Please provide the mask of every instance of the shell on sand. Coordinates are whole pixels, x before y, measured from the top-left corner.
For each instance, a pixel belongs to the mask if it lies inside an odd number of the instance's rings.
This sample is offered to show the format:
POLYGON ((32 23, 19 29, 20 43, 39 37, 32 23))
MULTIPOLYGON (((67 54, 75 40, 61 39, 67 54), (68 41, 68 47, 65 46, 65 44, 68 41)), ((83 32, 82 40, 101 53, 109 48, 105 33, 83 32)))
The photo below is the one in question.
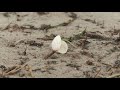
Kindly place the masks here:
POLYGON ((53 50, 56 51, 60 49, 61 43, 61 39, 60 35, 57 35, 53 40, 51 45, 53 50))
POLYGON ((62 54, 66 53, 68 49, 68 46, 66 42, 62 40, 61 39, 61 44, 60 49, 56 52, 58 52, 62 54))

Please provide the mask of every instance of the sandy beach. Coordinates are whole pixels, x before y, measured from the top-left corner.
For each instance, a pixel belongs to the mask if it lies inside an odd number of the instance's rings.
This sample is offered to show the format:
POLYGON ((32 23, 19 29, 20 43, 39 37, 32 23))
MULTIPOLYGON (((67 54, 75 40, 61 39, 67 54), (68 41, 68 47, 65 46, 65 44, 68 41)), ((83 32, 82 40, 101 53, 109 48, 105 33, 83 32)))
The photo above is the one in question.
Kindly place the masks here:
POLYGON ((119 77, 120 71, 120 12, 0 12, 0 77, 3 78, 104 78, 119 77), (62 54, 56 53, 52 55, 52 56, 45 60, 44 57, 52 51, 50 44, 56 35, 60 35, 63 40, 65 40, 68 45, 68 50, 66 54, 62 54))

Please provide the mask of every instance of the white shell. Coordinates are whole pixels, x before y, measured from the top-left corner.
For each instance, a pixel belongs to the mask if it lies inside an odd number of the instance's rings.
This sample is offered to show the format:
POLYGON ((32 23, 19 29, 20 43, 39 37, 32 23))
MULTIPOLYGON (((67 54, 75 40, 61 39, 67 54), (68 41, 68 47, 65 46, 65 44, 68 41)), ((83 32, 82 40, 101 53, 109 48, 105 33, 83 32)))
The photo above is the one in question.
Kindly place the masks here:
POLYGON ((60 35, 57 35, 53 40, 51 44, 53 50, 56 51, 60 49, 61 43, 61 39, 60 35))
POLYGON ((62 54, 66 53, 68 49, 68 46, 66 42, 62 40, 61 39, 61 44, 60 49, 56 52, 58 52, 62 54))

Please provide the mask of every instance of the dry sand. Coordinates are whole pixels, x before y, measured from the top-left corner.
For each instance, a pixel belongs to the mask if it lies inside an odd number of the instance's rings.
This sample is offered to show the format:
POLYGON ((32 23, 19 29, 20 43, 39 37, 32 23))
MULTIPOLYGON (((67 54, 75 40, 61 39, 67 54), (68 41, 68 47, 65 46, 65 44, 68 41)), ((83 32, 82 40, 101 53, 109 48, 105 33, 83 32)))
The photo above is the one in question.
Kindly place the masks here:
MULTIPOLYGON (((120 40, 119 36, 120 28, 120 13, 116 12, 1 12, 0 15, 0 71, 0 77, 15 78, 33 78, 31 77, 40 78, 105 78, 110 76, 115 75, 120 73, 120 43, 119 45, 120 40), (68 43, 69 48, 67 54, 60 54, 56 53, 52 56, 45 60, 44 61, 44 57, 52 51, 50 45, 53 38, 57 35, 61 35, 62 38, 65 38, 70 41, 70 37, 72 38, 70 43, 68 43), (84 31, 86 29, 87 34, 80 37, 79 33, 84 31)), ((116 76, 111 76, 114 77, 116 76)))

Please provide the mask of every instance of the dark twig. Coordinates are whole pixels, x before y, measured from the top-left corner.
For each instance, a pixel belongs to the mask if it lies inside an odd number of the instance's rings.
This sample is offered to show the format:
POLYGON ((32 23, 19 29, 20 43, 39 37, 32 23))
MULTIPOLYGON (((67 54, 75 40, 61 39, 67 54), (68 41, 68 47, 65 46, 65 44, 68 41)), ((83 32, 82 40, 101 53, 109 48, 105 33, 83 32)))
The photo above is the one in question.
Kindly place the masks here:
POLYGON ((44 59, 46 60, 47 59, 55 53, 55 51, 52 51, 52 52, 45 56, 44 59))

